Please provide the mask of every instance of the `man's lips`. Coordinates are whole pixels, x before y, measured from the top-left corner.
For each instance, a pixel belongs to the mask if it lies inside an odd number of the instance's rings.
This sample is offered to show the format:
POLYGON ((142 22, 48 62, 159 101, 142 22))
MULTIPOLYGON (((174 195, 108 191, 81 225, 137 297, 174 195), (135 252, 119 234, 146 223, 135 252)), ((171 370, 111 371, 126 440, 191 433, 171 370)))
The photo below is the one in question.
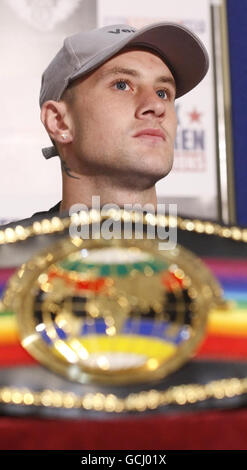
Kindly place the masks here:
POLYGON ((148 128, 149 129, 145 129, 141 130, 134 135, 134 137, 150 137, 150 138, 154 137, 161 139, 165 141, 166 140, 165 133, 161 130, 160 129, 148 128))

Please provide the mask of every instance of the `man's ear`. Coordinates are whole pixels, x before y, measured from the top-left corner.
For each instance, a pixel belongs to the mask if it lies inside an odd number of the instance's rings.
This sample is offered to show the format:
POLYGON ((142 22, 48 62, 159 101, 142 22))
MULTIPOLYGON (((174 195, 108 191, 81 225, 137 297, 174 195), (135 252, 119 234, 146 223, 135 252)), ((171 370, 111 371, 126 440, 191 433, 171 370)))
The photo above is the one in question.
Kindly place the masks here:
POLYGON ((41 119, 46 129, 52 140, 58 143, 64 144, 67 143, 71 143, 73 139, 72 123, 67 107, 66 103, 62 101, 57 102, 57 101, 50 100, 45 102, 42 106, 41 111, 41 119))

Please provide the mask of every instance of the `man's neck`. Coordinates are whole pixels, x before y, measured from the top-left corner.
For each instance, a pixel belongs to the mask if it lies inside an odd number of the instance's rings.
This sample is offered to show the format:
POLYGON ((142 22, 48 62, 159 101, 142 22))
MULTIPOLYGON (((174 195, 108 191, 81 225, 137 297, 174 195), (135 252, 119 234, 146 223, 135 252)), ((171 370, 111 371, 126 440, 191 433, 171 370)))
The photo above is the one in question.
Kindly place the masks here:
POLYGON ((92 207, 95 196, 98 196, 100 207, 102 207, 106 204, 117 205, 120 207, 124 207, 124 205, 130 205, 132 206, 138 204, 143 207, 150 203, 156 210, 157 204, 157 200, 155 186, 145 189, 139 189, 127 187, 127 188, 121 185, 115 185, 109 177, 109 180, 98 177, 90 178, 82 176, 78 179, 73 179, 63 174, 63 196, 60 208, 60 213, 69 210, 72 205, 82 203, 88 207, 92 207))

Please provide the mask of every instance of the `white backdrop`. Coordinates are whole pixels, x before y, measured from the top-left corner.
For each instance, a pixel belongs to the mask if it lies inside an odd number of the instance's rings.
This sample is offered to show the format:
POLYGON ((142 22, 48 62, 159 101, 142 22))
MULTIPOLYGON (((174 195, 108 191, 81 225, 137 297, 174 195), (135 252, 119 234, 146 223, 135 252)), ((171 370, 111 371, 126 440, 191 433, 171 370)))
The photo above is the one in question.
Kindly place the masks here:
MULTIPOLYGON (((62 44, 64 37, 82 29, 90 29, 98 25, 126 22, 139 27, 155 21, 175 21, 188 26, 199 35, 211 54, 211 47, 209 0, 153 0, 149 2, 142 0, 126 0, 122 2, 114 0, 69 0, 1 0, 0 5, 0 42, 1 64, 0 75, 1 97, 0 130, 1 169, 0 176, 0 222, 28 217, 35 212, 48 209, 61 199, 61 184, 60 167, 58 158, 45 161, 41 153, 41 148, 51 143, 40 121, 38 102, 41 74, 62 44)), ((157 185, 159 198, 179 203, 178 212, 211 217, 216 216, 216 164, 214 126, 213 70, 211 66, 208 75, 198 87, 186 96, 176 101, 179 123, 175 163, 172 173, 157 185)))
POLYGON ((1 103, 0 124, 0 155, 1 161, 0 184, 0 220, 19 219, 30 216, 35 212, 48 209, 61 199, 61 180, 59 158, 46 161, 41 153, 41 148, 50 145, 50 140, 40 121, 39 94, 42 72, 60 48, 65 37, 82 29, 93 29, 96 25, 96 0, 78 0, 73 11, 73 0, 0 0, 0 55, 1 59, 0 76, 1 103), (28 8, 33 5, 33 11, 28 14, 28 8))

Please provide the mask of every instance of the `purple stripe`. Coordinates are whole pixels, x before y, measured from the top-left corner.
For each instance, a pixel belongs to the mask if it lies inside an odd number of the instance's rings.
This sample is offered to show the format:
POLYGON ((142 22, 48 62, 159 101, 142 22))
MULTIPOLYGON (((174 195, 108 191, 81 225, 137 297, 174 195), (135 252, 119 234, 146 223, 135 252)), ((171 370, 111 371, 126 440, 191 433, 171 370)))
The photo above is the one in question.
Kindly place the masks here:
POLYGON ((17 268, 3 268, 5 269, 0 269, 0 283, 6 282, 10 277, 15 272, 17 268))
POLYGON ((222 260, 210 258, 203 258, 204 263, 209 267, 216 276, 220 277, 222 276, 227 277, 231 277, 236 276, 239 278, 247 278, 247 263, 246 261, 232 260, 233 259, 226 260, 222 260))

